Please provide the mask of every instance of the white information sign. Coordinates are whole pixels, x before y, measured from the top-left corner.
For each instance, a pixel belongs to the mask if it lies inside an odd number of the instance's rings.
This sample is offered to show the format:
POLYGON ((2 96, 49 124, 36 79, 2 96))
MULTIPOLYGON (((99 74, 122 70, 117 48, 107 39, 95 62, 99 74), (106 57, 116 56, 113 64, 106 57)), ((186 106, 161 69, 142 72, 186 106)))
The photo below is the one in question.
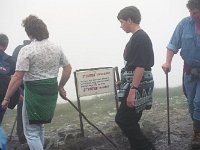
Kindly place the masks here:
POLYGON ((96 69, 90 70, 78 71, 76 72, 77 82, 78 95, 79 97, 100 94, 114 92, 114 72, 113 68, 105 68, 101 69, 96 69))

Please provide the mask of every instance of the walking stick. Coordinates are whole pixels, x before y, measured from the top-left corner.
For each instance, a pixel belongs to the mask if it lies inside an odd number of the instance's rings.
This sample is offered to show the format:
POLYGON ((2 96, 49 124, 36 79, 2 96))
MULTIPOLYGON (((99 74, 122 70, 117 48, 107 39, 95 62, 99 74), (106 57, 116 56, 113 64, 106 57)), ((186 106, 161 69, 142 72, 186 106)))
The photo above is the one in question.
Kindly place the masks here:
POLYGON ((9 143, 12 139, 12 135, 17 121, 17 116, 16 116, 12 129, 10 133, 9 139, 9 143))
POLYGON ((168 72, 166 72, 166 89, 167 103, 167 115, 168 129, 168 145, 172 144, 171 143, 170 136, 170 122, 169 109, 169 91, 168 78, 168 72))
POLYGON ((67 97, 64 97, 60 96, 65 100, 66 100, 79 112, 86 121, 98 131, 113 145, 113 148, 114 146, 117 150, 117 145, 110 139, 98 128, 87 119, 85 115, 81 112, 79 110, 67 97))

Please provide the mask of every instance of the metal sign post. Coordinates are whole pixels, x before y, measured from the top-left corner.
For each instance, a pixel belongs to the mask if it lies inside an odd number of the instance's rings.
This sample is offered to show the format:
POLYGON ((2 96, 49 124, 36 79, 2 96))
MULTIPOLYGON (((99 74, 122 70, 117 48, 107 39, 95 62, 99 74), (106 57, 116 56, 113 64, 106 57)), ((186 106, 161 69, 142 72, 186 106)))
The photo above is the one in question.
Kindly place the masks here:
MULTIPOLYGON (((117 112, 119 107, 118 101, 119 101, 117 93, 117 89, 119 89, 119 85, 116 85, 116 83, 115 84, 115 94, 116 108, 117 112)), ((115 67, 115 82, 120 82, 118 81, 120 81, 119 70, 118 72, 118 67, 115 67)))

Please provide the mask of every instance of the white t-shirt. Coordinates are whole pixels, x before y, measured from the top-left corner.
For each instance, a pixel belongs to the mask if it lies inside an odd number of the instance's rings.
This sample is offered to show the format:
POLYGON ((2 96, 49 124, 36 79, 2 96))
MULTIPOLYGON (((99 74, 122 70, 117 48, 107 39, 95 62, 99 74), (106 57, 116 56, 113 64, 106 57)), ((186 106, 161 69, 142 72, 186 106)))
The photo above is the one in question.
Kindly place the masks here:
POLYGON ((28 45, 22 48, 19 53, 17 60, 16 67, 16 71, 25 71, 25 74, 23 80, 25 81, 29 81, 45 79, 53 78, 58 76, 59 68, 68 65, 69 63, 61 48, 46 39, 47 40, 38 41, 34 40, 28 45))

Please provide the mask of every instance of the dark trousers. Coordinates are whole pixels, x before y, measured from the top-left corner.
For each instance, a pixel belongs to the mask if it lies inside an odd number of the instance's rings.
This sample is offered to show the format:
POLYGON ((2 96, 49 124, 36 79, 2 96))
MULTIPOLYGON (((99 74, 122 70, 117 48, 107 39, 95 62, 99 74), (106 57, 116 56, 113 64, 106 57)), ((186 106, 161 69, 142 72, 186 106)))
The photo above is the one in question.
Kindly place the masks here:
POLYGON ((129 108, 127 105, 125 100, 123 101, 122 101, 117 113, 115 119, 116 122, 123 132, 128 139, 131 147, 131 150, 149 150, 151 146, 151 144, 141 131, 139 123, 138 123, 142 115, 142 112, 138 113, 136 112, 134 108, 129 108))
MULTIPOLYGON (((0 126, 1 126, 5 112, 6 112, 6 109, 0 108, 0 126)), ((1 102, 0 101, 0 103, 1 103, 1 102)), ((1 107, 1 106, 0 105, 0 107, 1 107)))
POLYGON ((17 106, 17 133, 19 140, 20 144, 25 144, 26 143, 26 139, 24 133, 23 127, 22 116, 22 110, 23 102, 20 102, 17 106))
POLYGON ((195 132, 199 132, 200 134, 200 121, 195 119, 193 119, 193 129, 195 132))

